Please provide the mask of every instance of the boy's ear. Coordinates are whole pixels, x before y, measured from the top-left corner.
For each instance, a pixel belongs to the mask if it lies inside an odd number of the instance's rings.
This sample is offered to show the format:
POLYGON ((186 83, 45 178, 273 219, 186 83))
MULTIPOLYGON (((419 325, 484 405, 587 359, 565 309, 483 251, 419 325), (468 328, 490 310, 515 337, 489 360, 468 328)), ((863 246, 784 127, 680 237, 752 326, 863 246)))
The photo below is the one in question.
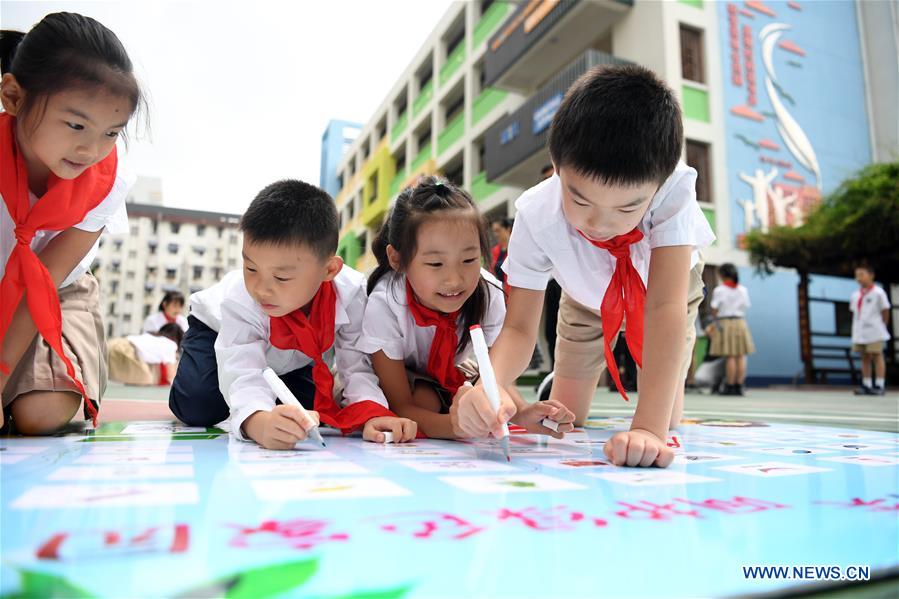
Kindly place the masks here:
POLYGON ((330 281, 334 279, 340 271, 344 264, 343 260, 340 256, 334 255, 327 259, 325 266, 326 268, 326 273, 324 281, 330 281))
POLYGON ((400 269, 400 258, 399 254, 396 250, 392 245, 388 244, 386 249, 388 260, 390 266, 393 270, 398 272, 400 269))
POLYGON ((25 99, 25 91, 11 73, 5 73, 0 80, 0 98, 4 111, 13 116, 18 116, 25 99))

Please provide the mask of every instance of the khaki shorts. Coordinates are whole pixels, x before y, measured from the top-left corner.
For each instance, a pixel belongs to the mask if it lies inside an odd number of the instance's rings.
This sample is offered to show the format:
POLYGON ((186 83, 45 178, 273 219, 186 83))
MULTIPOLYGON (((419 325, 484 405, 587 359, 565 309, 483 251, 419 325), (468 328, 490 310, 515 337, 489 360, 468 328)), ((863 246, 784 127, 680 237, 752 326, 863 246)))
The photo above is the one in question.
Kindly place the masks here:
MULTIPOLYGON (((62 319, 62 344, 65 353, 73 365, 76 374, 84 385, 90 399, 98 406, 107 386, 107 350, 102 318, 99 309, 99 285, 93 274, 87 273, 71 284, 58 290, 62 319)), ((38 335, 22 357, 3 390, 2 401, 4 408, 21 395, 34 391, 77 391, 73 381, 69 378, 64 364, 42 337, 38 335)))
POLYGON ((883 353, 885 344, 882 340, 877 342, 863 344, 853 343, 852 348, 852 352, 871 354, 879 354, 883 353))
MULTIPOLYGON (((607 367, 603 347, 602 321, 599 310, 590 309, 574 300, 563 291, 561 297, 558 317, 554 372, 556 376, 574 379, 589 379, 598 378, 607 367)), ((704 265, 701 261, 691 269, 687 299, 687 317, 680 376, 681 380, 685 380, 691 361, 696 336, 695 323, 698 312, 698 308, 704 297, 702 275, 704 265)), ((610 345, 614 348, 618 335, 610 345)), ((621 330, 627 325, 625 321, 621 330)))

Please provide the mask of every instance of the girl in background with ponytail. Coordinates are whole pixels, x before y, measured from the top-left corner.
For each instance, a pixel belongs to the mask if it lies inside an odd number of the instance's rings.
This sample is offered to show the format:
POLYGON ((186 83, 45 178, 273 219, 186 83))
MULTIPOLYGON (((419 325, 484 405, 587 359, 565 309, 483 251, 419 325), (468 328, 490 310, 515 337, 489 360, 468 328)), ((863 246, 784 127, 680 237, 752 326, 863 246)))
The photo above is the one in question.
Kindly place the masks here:
MULTIPOLYGON (((477 379, 477 366, 470 357, 472 351, 469 330, 472 325, 481 325, 489 346, 498 335, 506 313, 502 285, 481 264, 489 249, 483 219, 469 195, 449 182, 433 177, 426 177, 400 194, 372 246, 379 265, 368 279, 368 297, 359 349, 372 355, 373 365, 391 409, 399 416, 415 420, 421 432, 432 438, 457 438, 465 436, 459 429, 454 410, 455 400, 467 391, 466 383, 477 379)), ((573 414, 556 402, 539 402, 519 412, 511 421, 531 431, 562 436, 538 424, 546 415, 562 423, 572 422, 573 414)), ((572 426, 563 424, 559 431, 570 430, 572 426)), ((512 386, 504 392, 518 395, 512 386)))
POLYGON ((116 141, 144 100, 126 50, 114 33, 92 18, 70 13, 49 14, 27 33, 0 30, 0 98, 3 110, 0 115, 0 352, 0 391, 2 395, 2 423, 10 416, 14 430, 23 434, 51 434, 69 422, 77 412, 84 398, 84 412, 96 425, 100 401, 107 383, 106 343, 99 308, 98 284, 89 271, 102 232, 123 233, 129 231, 124 203, 132 180, 124 175, 116 153, 116 141))
POLYGON ((713 291, 710 303, 716 322, 710 325, 707 331, 711 338, 710 355, 726 357, 726 384, 720 395, 744 396, 743 387, 746 376, 746 356, 755 352, 754 342, 745 320, 746 311, 751 305, 748 291, 745 286, 739 284, 739 276, 736 267, 730 263, 724 263, 718 269, 718 275, 721 282, 713 291))

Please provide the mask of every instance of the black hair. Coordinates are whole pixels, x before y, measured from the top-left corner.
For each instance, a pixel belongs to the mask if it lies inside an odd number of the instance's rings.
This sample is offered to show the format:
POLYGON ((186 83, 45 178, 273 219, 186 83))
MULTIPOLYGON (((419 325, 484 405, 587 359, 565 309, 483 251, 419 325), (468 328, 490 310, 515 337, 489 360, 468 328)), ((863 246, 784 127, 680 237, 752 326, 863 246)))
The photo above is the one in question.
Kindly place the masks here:
POLYGON ((608 185, 631 186, 654 182, 660 184, 673 172, 681 156, 683 144, 683 125, 680 107, 672 90, 650 70, 637 65, 606 65, 592 68, 579 78, 569 89, 553 118, 549 133, 549 151, 556 168, 570 167, 580 174, 608 185))
POLYGON ((503 228, 509 230, 513 228, 514 223, 514 219, 511 217, 503 217, 494 220, 491 222, 498 224, 503 228))
POLYGON ((860 263, 855 266, 855 269, 863 269, 870 273, 872 277, 876 275, 874 268, 868 263, 860 263))
POLYGON ((738 272, 734 264, 730 263, 722 263, 718 268, 718 273, 721 278, 724 279, 733 281, 735 283, 739 283, 739 277, 738 272))
POLYGON ((179 351, 184 336, 184 332, 180 325, 176 323, 167 323, 160 328, 156 335, 167 338, 176 343, 179 349, 179 351))
MULTIPOLYGON (((489 254, 488 239, 484 220, 471 197, 467 192, 444 179, 428 176, 419 180, 415 186, 404 189, 397 198, 372 244, 372 251, 379 264, 368 278, 367 293, 370 294, 380 279, 392 270, 387 254, 387 246, 391 245, 398 253, 400 261, 399 267, 401 271, 407 267, 417 252, 417 236, 419 228, 427 219, 453 212, 467 214, 477 229, 482 259, 489 254)), ((460 309, 464 333, 458 342, 457 353, 463 349, 469 340, 469 326, 480 324, 486 313, 490 299, 490 284, 481 277, 474 292, 466 301, 460 309)))
POLYGON ((171 290, 166 292, 158 307, 159 312, 164 312, 166 304, 175 303, 179 304, 183 306, 185 303, 185 299, 183 294, 179 291, 175 290, 171 290))
POLYGON ((338 243, 339 221, 335 203, 328 193, 316 186, 297 180, 287 179, 268 185, 254 199, 241 219, 239 229, 254 243, 268 243, 276 245, 298 244, 307 247, 322 261, 335 255, 338 243))
POLYGON ((131 103, 131 114, 146 111, 146 101, 133 71, 133 65, 122 43, 112 31, 94 19, 74 13, 58 12, 46 16, 27 33, 5 30, 0 31, 0 72, 12 74, 26 92, 25 101, 16 117, 22 118, 38 107, 43 112, 47 99, 53 94, 70 89, 87 88, 102 88, 114 95, 127 98, 131 103))

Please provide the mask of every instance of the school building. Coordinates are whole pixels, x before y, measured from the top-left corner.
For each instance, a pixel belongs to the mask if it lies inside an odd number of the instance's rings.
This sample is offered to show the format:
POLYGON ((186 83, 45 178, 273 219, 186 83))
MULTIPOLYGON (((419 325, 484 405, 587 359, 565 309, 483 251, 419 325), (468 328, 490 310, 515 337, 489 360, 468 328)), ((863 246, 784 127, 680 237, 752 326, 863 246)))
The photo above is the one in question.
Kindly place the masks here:
POLYGON ((100 285, 101 308, 108 338, 140 333, 145 317, 156 311, 163 296, 168 291, 181 291, 187 300, 190 294, 213 285, 228 272, 239 267, 243 237, 238 228, 240 215, 166 207, 162 205, 162 187, 160 178, 139 177, 126 200, 129 226, 128 234, 102 236, 92 270, 100 285))
MULTIPOLYGON (((469 190, 487 217, 514 216, 514 202, 521 191, 537 183, 549 158, 546 149, 547 128, 566 90, 579 75, 598 64, 638 63, 654 70, 677 92, 683 106, 686 143, 683 160, 698 170, 697 198, 719 241, 705 252, 707 287, 715 286, 714 265, 735 262, 754 302, 747 319, 758 350, 748 361, 749 383, 790 382, 804 370, 800 356, 796 272, 785 270, 764 278, 751 268, 740 240, 749 229, 801 224, 808 211, 849 176, 870 162, 897 160, 897 123, 896 4, 892 3, 669 0, 532 0, 525 2, 478 0, 453 3, 338 163, 335 174, 340 188, 335 197, 341 220, 340 253, 348 264, 367 272, 375 263, 369 247, 397 192, 423 174, 439 173, 469 190)), ((848 345, 845 316, 854 281, 817 275, 811 279, 811 329, 823 343, 848 345)))

